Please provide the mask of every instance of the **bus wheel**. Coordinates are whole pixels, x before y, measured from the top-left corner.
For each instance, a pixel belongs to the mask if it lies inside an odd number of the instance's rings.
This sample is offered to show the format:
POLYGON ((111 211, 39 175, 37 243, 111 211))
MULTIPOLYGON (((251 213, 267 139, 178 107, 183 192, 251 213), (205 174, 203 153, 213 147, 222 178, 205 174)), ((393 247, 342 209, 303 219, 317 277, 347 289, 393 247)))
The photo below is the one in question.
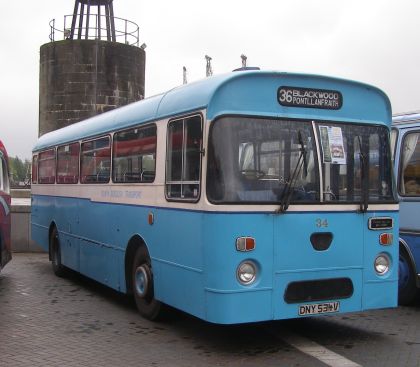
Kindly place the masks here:
POLYGON ((162 317, 163 309, 164 307, 161 302, 156 300, 154 297, 154 292, 153 275, 150 258, 147 249, 144 247, 138 247, 134 260, 132 271, 132 279, 134 298, 140 314, 147 319, 152 320, 157 320, 162 317))
POLYGON ((50 246, 52 265, 53 271, 56 276, 63 277, 66 275, 66 270, 64 266, 61 261, 61 252, 59 239, 58 235, 58 231, 55 227, 52 231, 50 238, 50 246))
POLYGON ((417 294, 417 290, 415 278, 415 273, 412 267, 410 259, 405 249, 400 247, 399 262, 399 272, 398 295, 398 300, 400 305, 407 305, 411 304, 414 300, 417 294))

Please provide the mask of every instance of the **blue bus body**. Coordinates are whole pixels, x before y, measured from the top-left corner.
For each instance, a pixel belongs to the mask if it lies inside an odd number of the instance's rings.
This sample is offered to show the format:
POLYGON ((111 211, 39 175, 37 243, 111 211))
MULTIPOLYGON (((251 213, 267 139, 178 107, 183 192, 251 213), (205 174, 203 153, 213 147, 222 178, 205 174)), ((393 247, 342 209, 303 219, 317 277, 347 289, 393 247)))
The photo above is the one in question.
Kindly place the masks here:
POLYGON ((123 293, 138 292, 141 299, 153 281, 153 300, 179 309, 210 322, 228 324, 301 317, 319 314, 341 313, 397 306, 398 205, 393 192, 388 138, 391 121, 391 109, 387 95, 374 87, 350 81, 326 77, 273 72, 245 71, 208 78, 97 116, 42 136, 32 151, 37 165, 49 158, 43 152, 51 151, 51 158, 68 149, 66 144, 73 143, 88 156, 88 141, 101 137, 110 141, 112 179, 102 183, 83 183, 83 167, 79 168, 80 175, 73 184, 57 183, 58 179, 41 167, 32 186, 32 239, 49 251, 54 263, 53 243, 59 243, 61 264, 123 293), (124 142, 126 130, 145 126, 156 130, 155 174, 153 181, 133 184, 118 176, 118 139, 124 142), (330 163, 322 145, 321 129, 331 123, 342 134, 346 153, 340 164, 330 163), (374 145, 385 166, 372 173, 365 165, 365 174, 383 188, 368 184, 363 195, 363 181, 358 181, 359 143, 366 147, 365 159, 369 160, 374 145), (275 156, 289 140, 275 141, 276 137, 258 126, 277 131, 285 120, 296 143, 279 160, 275 156), (201 121, 202 142, 195 157, 186 149, 179 157, 177 145, 197 146, 198 142, 188 138, 190 121, 201 121), (178 157, 183 177, 187 174, 186 162, 199 162, 195 180, 174 179, 178 157), (298 194, 285 195, 284 191, 297 189, 291 184, 293 168, 303 161, 297 170, 305 196, 302 200, 298 194), (145 248, 150 260, 147 266, 132 270, 139 246, 145 248), (374 138, 354 137, 352 131, 362 131, 371 126, 374 138), (287 179, 281 177, 278 165, 288 160, 287 179), (290 185, 280 194, 278 187, 283 180, 290 185), (296 100, 283 102, 283 91, 286 98, 295 94, 296 100), (234 178, 231 168, 243 164, 234 178), (347 164, 353 164, 355 173, 349 176, 347 164), (380 234, 390 235, 385 243, 380 243, 380 234), (239 183, 259 189, 239 189, 239 183), (384 275, 380 273, 382 260, 386 262, 384 275), (246 125, 255 128, 246 137, 246 125), (39 182, 42 170, 46 183, 39 182), (250 248, 242 249, 241 243, 249 244, 250 248), (294 130, 295 121, 302 129, 294 130), (378 140, 381 144, 364 142, 378 140), (245 263, 243 271, 237 267, 245 263), (176 152, 168 158, 169 151, 176 152))
POLYGON ((420 112, 398 114, 393 117, 392 138, 392 146, 394 157, 394 166, 398 195, 400 203, 400 270, 399 285, 400 303, 405 304, 409 304, 416 298, 420 284, 420 223, 418 215, 420 207, 420 145, 417 139, 420 133, 420 112))

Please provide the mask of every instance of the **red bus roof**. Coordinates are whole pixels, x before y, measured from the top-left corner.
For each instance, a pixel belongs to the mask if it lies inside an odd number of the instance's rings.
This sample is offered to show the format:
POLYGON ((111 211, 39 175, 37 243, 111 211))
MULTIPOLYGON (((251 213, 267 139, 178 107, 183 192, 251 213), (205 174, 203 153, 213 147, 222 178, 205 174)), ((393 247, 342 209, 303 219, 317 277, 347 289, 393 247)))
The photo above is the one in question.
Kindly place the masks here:
POLYGON ((4 145, 0 139, 0 150, 6 158, 6 162, 8 158, 8 157, 6 149, 4 145))

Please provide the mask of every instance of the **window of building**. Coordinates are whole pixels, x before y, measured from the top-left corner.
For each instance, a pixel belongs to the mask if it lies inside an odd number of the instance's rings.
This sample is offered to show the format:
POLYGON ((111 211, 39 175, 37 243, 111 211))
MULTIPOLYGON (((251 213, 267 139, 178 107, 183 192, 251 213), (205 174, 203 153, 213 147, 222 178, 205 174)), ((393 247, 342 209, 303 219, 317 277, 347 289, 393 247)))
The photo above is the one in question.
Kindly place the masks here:
POLYGON ((81 144, 81 175, 80 179, 82 183, 88 184, 93 183, 108 183, 110 178, 111 153, 110 144, 110 139, 109 136, 86 142, 81 144))
POLYGON ((56 165, 55 158, 55 149, 51 149, 46 151, 39 153, 38 164, 38 182, 41 184, 51 184, 55 183, 55 169, 56 165))
POLYGON ((113 181, 117 183, 128 183, 153 182, 155 177, 156 163, 156 144, 157 140, 156 131, 156 125, 132 129, 116 133, 113 140, 113 181))
POLYGON ((79 154, 80 148, 79 143, 73 143, 67 145, 61 146, 57 148, 57 183, 62 184, 74 184, 78 182, 79 176, 79 154))
POLYGON ((420 196, 420 132, 406 134, 403 139, 400 163, 400 181, 399 186, 400 194, 406 196, 420 196))
POLYGON ((166 194, 168 199, 173 199, 198 200, 200 192, 201 150, 202 152, 202 123, 201 116, 197 115, 187 118, 171 121, 168 126, 167 158, 166 175, 166 194))

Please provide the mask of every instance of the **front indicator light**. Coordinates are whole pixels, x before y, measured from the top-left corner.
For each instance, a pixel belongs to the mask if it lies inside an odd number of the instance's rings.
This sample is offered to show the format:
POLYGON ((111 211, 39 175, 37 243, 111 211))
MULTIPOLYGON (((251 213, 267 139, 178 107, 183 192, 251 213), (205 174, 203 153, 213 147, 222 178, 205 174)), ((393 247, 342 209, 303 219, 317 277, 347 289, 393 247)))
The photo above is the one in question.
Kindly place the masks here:
POLYGON ((381 245, 391 245, 393 242, 393 234, 389 233, 381 233, 379 237, 379 241, 381 245))
POLYGON ((257 268, 255 264, 253 262, 249 261, 245 261, 241 263, 240 263, 237 269, 237 278, 240 283, 244 285, 249 285, 253 283, 255 281, 257 272, 257 268))
POLYGON ((376 258, 374 262, 374 266, 375 270, 378 275, 384 275, 389 271, 390 265, 390 261, 389 257, 385 254, 379 254, 376 258))
POLYGON ((251 251, 255 249, 255 239, 252 237, 240 237, 236 239, 236 249, 237 251, 246 252, 251 251))

